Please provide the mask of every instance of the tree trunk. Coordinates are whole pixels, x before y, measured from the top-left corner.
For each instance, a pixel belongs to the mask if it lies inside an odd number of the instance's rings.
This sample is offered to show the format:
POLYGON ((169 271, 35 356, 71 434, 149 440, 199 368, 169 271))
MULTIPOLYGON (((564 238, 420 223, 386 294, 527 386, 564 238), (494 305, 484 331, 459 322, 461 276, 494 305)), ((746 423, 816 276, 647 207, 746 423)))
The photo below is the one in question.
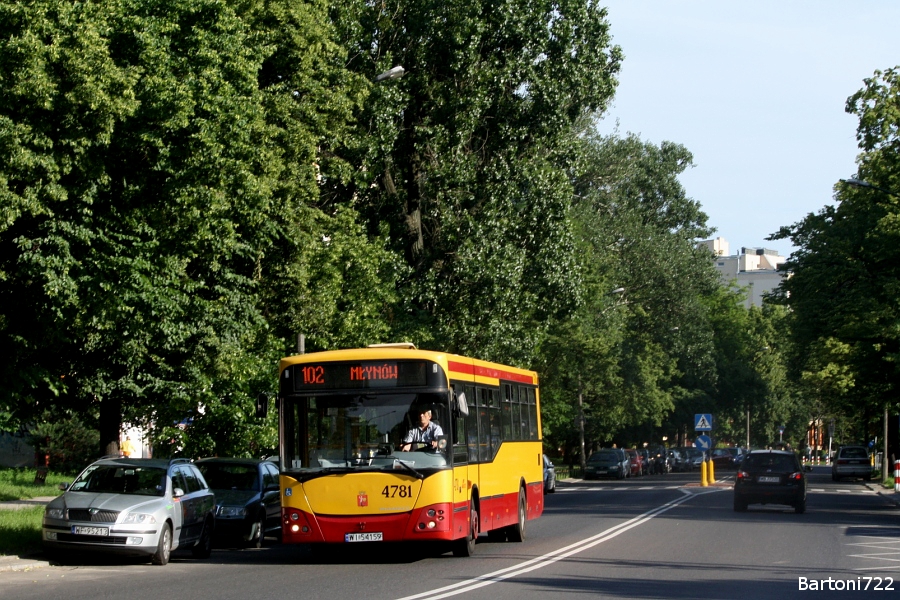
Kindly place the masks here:
POLYGON ((121 399, 117 397, 113 398, 108 397, 102 400, 100 404, 99 432, 100 436, 100 445, 99 450, 101 456, 112 455, 119 455, 119 443, 121 427, 121 418, 122 408, 121 399))

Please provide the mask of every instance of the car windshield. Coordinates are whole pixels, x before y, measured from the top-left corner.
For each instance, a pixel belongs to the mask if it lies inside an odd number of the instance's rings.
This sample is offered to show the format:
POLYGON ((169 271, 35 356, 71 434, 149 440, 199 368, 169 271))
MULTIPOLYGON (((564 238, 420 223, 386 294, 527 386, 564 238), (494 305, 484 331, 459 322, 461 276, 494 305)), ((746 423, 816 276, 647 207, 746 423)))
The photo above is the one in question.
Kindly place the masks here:
POLYGON ((619 459, 618 455, 614 452, 599 452, 595 453, 590 457, 588 462, 614 462, 619 459))
POLYGON ((853 459, 858 458, 868 458, 868 454, 866 450, 862 448, 845 448, 841 450, 840 458, 849 458, 853 459))
MULTIPOLYGON (((385 393, 381 394, 358 394, 301 398, 287 402, 284 411, 287 469, 369 469, 390 470, 426 467, 440 467, 448 465, 449 444, 440 444, 439 438, 449 435, 451 425, 446 395, 385 393), (420 427, 421 413, 430 411, 430 423, 426 431, 413 434, 413 430, 420 427), (433 447, 431 440, 438 442, 438 447, 433 447), (414 438, 407 447, 407 438, 414 438)), ((456 433, 456 442, 461 443, 466 439, 464 431, 456 433)))
POLYGON ((745 462, 745 468, 753 470, 768 470, 778 472, 789 472, 797 470, 796 460, 793 456, 774 454, 759 454, 749 456, 745 462))
POLYGON ((198 463, 198 467, 206 480, 210 488, 217 490, 259 491, 259 480, 257 467, 253 465, 226 463, 198 463))
POLYGON ((165 496, 167 470, 159 467, 145 467, 114 465, 92 465, 83 471, 69 488, 69 491, 155 496, 165 496))

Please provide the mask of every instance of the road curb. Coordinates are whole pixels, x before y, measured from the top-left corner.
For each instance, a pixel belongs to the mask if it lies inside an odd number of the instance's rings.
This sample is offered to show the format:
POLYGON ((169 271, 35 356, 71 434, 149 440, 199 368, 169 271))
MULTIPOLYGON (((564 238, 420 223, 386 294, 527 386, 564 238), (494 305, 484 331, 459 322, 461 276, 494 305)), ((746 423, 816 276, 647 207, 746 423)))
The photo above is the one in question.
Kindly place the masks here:
POLYGON ((6 556, 0 556, 0 573, 5 572, 26 572, 38 568, 46 567, 50 565, 49 561, 41 559, 35 556, 27 556, 21 557, 8 555, 6 556))
POLYGON ((865 481, 864 485, 869 489, 876 492, 876 493, 892 503, 896 506, 900 506, 900 495, 894 490, 887 489, 882 486, 873 484, 865 481))

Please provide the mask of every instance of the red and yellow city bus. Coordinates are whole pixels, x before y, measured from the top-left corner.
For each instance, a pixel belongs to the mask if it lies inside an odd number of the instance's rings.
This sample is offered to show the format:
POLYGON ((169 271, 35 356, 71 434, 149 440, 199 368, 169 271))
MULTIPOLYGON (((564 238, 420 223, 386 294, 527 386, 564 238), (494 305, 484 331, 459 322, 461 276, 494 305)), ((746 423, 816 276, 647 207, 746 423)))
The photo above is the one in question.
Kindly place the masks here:
POLYGON ((411 344, 383 344, 366 348, 302 354, 280 360, 279 408, 283 543, 338 544, 357 542, 451 542, 454 555, 471 556, 478 535, 494 531, 512 541, 524 541, 526 522, 543 513, 543 466, 537 374, 531 371, 440 352, 418 350, 411 344), (406 445, 402 442, 425 408, 441 430, 435 444, 406 445))

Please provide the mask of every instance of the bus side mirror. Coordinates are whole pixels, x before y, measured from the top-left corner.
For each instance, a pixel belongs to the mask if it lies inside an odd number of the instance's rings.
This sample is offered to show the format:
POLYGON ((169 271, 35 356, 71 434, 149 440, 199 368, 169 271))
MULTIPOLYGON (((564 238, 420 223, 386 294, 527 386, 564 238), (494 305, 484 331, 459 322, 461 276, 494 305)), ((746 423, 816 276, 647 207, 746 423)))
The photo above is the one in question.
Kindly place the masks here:
POLYGON ((469 412, 465 394, 464 392, 459 392, 461 393, 455 395, 457 408, 458 411, 461 416, 466 417, 469 415, 469 412))
POLYGON ((256 409, 255 414, 256 418, 261 419, 265 418, 268 413, 268 394, 264 393, 260 393, 256 400, 256 409))

